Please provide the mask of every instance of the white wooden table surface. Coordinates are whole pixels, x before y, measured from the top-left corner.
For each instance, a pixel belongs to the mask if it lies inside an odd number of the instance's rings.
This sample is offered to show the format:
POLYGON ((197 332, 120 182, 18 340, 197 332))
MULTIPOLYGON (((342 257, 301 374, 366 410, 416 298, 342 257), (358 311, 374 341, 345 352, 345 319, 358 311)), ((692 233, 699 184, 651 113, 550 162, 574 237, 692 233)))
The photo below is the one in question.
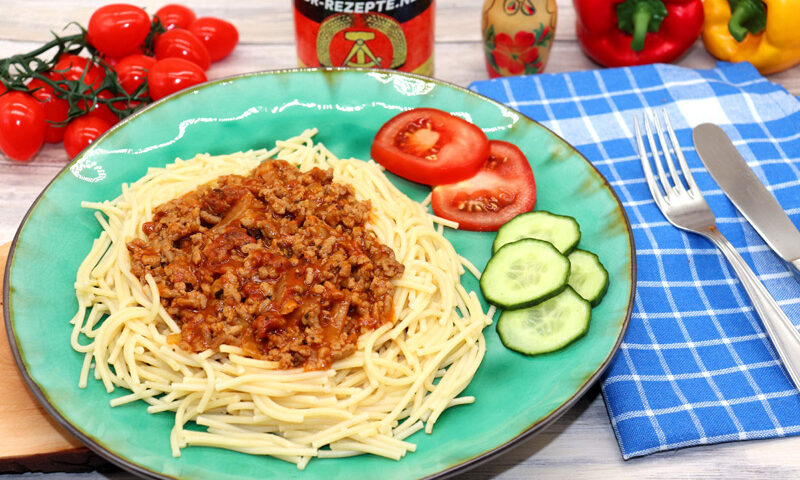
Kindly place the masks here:
MULTIPOLYGON (((497 478, 506 479, 645 479, 749 478, 800 479, 800 437, 696 447, 653 455, 625 462, 621 458, 599 390, 596 386, 554 425, 505 454, 480 465, 462 477, 469 479, 497 478)), ((229 58, 212 66, 208 77, 213 78, 250 71, 294 67, 296 60, 291 2, 287 0, 184 0, 200 15, 220 16, 234 23, 240 31, 240 44, 229 58)), ((437 0, 435 77, 464 86, 475 80, 486 79, 479 27, 482 0, 437 0)), ((30 50, 49 38, 49 33, 74 20, 86 25, 92 10, 107 2, 88 0, 0 0, 0 58, 30 50)), ((0 244, 11 240, 23 216, 37 195, 68 161, 61 145, 48 145, 32 160, 26 163, 15 162, 0 154, 0 244)), ((554 46, 546 72, 584 70, 598 67, 583 55, 575 38, 574 27, 575 14, 570 0, 558 0, 559 14, 554 46)), ((128 473, 111 471, 105 473, 0 475, 1 479, 128 478, 128 473)), ((711 68, 715 62, 699 42, 677 64, 694 68, 711 68)), ((796 95, 800 95, 800 66, 770 77, 796 95)), ((138 0, 134 2, 153 12, 168 1, 138 0)))

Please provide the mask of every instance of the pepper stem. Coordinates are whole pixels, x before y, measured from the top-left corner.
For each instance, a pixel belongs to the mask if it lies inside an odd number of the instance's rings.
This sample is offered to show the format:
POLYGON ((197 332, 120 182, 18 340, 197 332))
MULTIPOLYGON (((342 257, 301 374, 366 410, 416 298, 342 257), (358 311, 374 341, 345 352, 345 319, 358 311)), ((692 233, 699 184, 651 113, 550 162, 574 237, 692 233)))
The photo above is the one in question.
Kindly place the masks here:
POLYGON ((654 33, 658 31, 662 22, 668 13, 665 4, 660 0, 627 0, 618 4, 616 8, 618 20, 618 28, 623 31, 632 34, 631 49, 638 52, 643 50, 647 32, 654 33))
POLYGON ((633 38, 631 42, 631 49, 637 52, 643 50, 649 23, 652 16, 652 9, 645 3, 639 3, 633 15, 633 21, 634 25, 633 38))
POLYGON ((757 34, 764 30, 766 26, 766 9, 764 3, 760 0, 729 0, 731 8, 732 15, 728 25, 731 35, 739 42, 743 41, 749 33, 757 34))

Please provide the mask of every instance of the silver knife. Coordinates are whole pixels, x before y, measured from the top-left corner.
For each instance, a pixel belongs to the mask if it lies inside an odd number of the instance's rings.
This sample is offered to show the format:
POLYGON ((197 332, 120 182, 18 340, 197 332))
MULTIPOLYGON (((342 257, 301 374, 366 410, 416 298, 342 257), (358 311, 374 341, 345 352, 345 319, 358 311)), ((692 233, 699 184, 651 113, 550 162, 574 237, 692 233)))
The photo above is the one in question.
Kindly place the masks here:
POLYGON ((702 161, 713 178, 732 202, 770 247, 790 265, 790 269, 800 280, 800 233, 775 198, 760 181, 741 156, 725 132, 717 125, 706 123, 694 127, 693 138, 696 149, 702 161))

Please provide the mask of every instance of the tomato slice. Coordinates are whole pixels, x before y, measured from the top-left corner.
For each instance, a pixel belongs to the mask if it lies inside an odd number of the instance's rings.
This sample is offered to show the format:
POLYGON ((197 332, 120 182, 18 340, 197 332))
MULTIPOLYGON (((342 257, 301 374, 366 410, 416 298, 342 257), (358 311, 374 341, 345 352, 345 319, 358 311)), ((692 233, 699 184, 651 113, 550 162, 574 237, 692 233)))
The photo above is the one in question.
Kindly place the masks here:
POLYGON ((533 173, 529 163, 522 151, 514 145, 508 142, 492 140, 489 144, 490 152, 488 159, 476 175, 468 179, 453 184, 436 186, 432 194, 432 205, 434 213, 438 216, 458 222, 460 229, 478 231, 494 231, 517 215, 532 210, 536 200, 536 187, 533 173))
POLYGON ((470 122, 440 110, 428 108, 417 108, 399 114, 384 124, 377 133, 372 145, 371 154, 372 158, 391 172, 414 182, 430 185, 448 184, 472 177, 486 161, 489 153, 489 142, 482 130, 470 122))

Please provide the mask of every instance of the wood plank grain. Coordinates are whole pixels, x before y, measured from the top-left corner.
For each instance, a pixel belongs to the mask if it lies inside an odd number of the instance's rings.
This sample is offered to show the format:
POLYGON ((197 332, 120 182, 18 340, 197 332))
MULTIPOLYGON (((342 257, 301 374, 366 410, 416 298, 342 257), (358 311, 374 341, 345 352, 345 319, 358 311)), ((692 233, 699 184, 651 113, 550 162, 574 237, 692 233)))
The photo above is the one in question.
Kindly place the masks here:
POLYGON ((21 221, 36 197, 61 168, 61 166, 18 165, 0 165, 0 217, 0 244, 11 241, 21 221))
MULTIPOLYGON (((2 300, 0 297, 0 371, 5 372, 0 378, 0 392, 3 392, 3 399, 0 403, 0 431, 7 433, 0 436, 0 472, 47 471, 84 471, 104 463, 54 420, 42 407, 27 387, 18 370, 10 348, 4 321, 2 321, 2 300)), ((10 244, 0 245, 0 272, 4 271, 10 244)), ((0 275, 0 291, 2 291, 3 279, 0 275)))
POLYGON ((800 448, 800 437, 764 440, 755 440, 695 447, 655 454, 627 461, 622 460, 599 388, 595 386, 571 409, 553 425, 538 435, 523 442, 508 452, 458 477, 465 480, 477 480, 495 478, 501 480, 534 479, 541 480, 594 480, 599 479, 622 480, 657 479, 669 480, 680 479, 757 479, 764 478, 788 480, 800 478, 800 460, 795 452, 800 448))

